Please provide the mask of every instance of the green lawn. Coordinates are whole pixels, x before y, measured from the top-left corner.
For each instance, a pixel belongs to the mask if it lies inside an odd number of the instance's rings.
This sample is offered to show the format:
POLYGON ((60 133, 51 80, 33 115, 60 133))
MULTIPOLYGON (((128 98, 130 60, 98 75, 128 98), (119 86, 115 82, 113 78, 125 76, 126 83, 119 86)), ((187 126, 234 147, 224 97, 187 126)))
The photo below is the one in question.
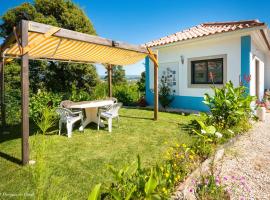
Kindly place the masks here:
MULTIPOLYGON (((23 167, 13 162, 21 158, 20 153, 21 147, 20 132, 15 129, 11 130, 9 134, 3 136, 0 144, 0 199, 2 198, 1 193, 12 194, 22 194, 26 192, 31 195, 37 193, 38 186, 40 191, 47 191, 46 195, 48 199, 57 199, 64 196, 68 199, 86 199, 92 187, 99 182, 104 183, 111 181, 111 176, 107 169, 108 163, 117 167, 122 167, 136 159, 136 155, 140 154, 144 165, 152 165, 162 160, 163 154, 167 147, 176 143, 189 143, 191 140, 190 136, 181 129, 181 126, 188 123, 194 117, 175 114, 163 113, 159 113, 159 121, 152 121, 153 111, 130 109, 122 109, 120 112, 120 125, 118 129, 116 121, 113 125, 113 131, 110 135, 106 130, 102 129, 98 132, 95 125, 88 126, 83 133, 74 130, 72 138, 67 138, 66 136, 50 135, 45 136, 46 145, 45 154, 45 159, 37 159, 38 152, 41 152, 41 147, 42 135, 30 136, 31 159, 38 160, 34 166, 23 167), (42 185, 35 180, 42 180, 42 185)), ((9 199, 6 195, 4 199, 9 199)))

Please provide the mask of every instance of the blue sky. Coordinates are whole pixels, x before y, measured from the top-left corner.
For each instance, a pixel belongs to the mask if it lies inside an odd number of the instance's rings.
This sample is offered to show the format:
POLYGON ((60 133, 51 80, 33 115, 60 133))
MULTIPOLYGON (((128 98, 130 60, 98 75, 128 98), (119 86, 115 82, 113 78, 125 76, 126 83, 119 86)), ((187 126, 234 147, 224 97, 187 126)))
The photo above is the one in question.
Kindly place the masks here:
MULTIPOLYGON (((270 0, 228 0, 224 1, 212 0, 203 0, 199 1, 191 0, 187 1, 181 0, 73 0, 76 4, 80 5, 92 21, 97 32, 100 36, 116 40, 118 40, 134 44, 141 44, 181 30, 204 22, 258 19, 270 25, 270 16, 269 12, 270 4, 270 0)), ((1 4, 0 11, 0 16, 7 10, 27 0, 0 0, 1 4)), ((143 61, 135 65, 126 67, 126 74, 132 75, 141 73, 144 69, 143 61)), ((104 68, 99 66, 97 67, 99 74, 104 74, 104 68)))

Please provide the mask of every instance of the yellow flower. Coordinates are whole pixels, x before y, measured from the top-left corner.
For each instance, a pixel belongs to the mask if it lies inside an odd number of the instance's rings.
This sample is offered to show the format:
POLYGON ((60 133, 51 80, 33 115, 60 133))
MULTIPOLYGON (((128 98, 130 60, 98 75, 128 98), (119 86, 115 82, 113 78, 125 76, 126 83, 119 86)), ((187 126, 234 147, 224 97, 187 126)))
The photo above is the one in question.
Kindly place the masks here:
POLYGON ((167 179, 169 177, 169 173, 167 173, 165 175, 167 179))
POLYGON ((163 192, 166 192, 166 188, 164 186, 162 189, 163 192))
POLYGON ((194 158, 194 156, 193 155, 189 155, 189 157, 192 161, 194 158))
POLYGON ((182 144, 182 147, 186 148, 187 147, 186 144, 182 144))
POLYGON ((177 166, 175 162, 173 165, 173 167, 176 167, 177 166))
POLYGON ((181 146, 178 144, 176 144, 177 149, 179 147, 181 146))
POLYGON ((184 155, 179 156, 183 159, 184 157, 184 155))

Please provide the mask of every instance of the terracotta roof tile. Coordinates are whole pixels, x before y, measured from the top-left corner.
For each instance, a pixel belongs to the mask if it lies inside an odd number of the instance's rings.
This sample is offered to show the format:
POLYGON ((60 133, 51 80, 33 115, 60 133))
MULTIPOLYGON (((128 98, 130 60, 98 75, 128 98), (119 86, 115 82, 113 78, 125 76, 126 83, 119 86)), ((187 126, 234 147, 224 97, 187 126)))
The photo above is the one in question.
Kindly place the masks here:
POLYGON ((203 23, 199 25, 190 28, 161 38, 156 40, 154 40, 145 44, 145 46, 150 47, 158 46, 168 44, 175 42, 182 41, 205 36, 226 32, 236 31, 237 30, 250 28, 259 26, 263 26, 266 24, 264 23, 263 23, 258 20, 247 20, 249 21, 244 21, 224 22, 219 22, 203 23))

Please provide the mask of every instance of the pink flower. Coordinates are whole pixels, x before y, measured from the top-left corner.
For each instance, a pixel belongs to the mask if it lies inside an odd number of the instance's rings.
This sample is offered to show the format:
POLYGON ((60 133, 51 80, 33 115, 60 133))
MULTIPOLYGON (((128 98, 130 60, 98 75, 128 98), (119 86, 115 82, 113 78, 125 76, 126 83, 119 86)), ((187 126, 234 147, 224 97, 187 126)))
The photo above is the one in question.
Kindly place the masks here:
POLYGON ((226 181, 229 179, 225 176, 224 179, 226 181))
POLYGON ((189 192, 192 193, 193 192, 193 188, 190 188, 189 192))

